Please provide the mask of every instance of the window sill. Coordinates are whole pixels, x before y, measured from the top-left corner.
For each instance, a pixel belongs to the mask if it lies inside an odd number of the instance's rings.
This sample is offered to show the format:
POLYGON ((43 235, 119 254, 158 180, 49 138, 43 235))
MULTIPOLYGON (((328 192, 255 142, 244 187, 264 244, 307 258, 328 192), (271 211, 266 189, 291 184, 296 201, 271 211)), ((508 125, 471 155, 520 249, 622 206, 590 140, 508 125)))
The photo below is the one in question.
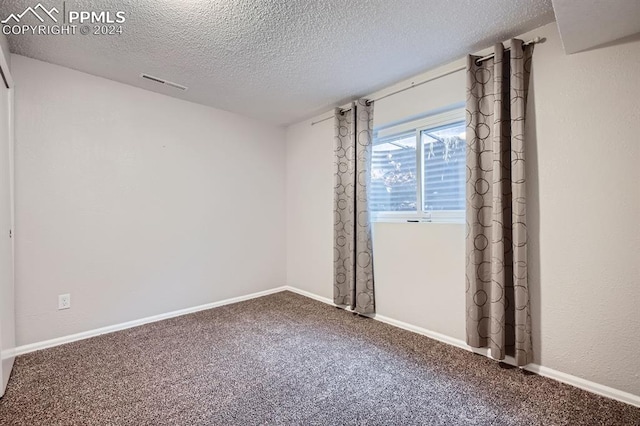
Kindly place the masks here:
POLYGON ((383 223, 402 223, 411 225, 418 224, 451 224, 464 225, 466 221, 461 221, 457 220, 455 221, 451 220, 447 221, 441 220, 436 221, 434 220, 423 220, 407 219, 403 220, 397 219, 377 219, 370 222, 374 224, 383 223))
POLYGON ((371 223, 405 223, 414 224, 418 223, 453 224, 466 224, 465 211, 442 211, 437 213, 433 213, 429 215, 423 214, 407 214, 379 213, 373 213, 371 216, 371 223))

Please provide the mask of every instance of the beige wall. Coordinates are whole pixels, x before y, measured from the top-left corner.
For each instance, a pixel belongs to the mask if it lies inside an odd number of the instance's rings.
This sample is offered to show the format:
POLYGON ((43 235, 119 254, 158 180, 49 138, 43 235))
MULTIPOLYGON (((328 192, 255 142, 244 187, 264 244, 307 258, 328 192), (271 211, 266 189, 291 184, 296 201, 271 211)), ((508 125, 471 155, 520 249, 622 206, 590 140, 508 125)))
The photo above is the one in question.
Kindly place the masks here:
POLYGON ((16 281, 17 344, 22 345, 277 287, 285 283, 285 162, 283 130, 233 114, 183 101, 50 64, 14 55, 12 63, 16 87, 16 281), (72 307, 68 310, 57 311, 57 295, 71 292, 72 307))
POLYGON ((324 297, 331 297, 333 277, 333 211, 331 207, 333 203, 333 120, 327 120, 312 126, 305 122, 288 128, 286 135, 287 144, 286 157, 286 199, 287 203, 286 218, 287 225, 286 234, 287 243, 286 270, 288 284, 324 297))
MULTIPOLYGON (((640 166, 640 79, 636 78, 640 65, 640 43, 638 39, 569 56, 565 55, 554 23, 521 36, 526 41, 538 35, 548 39, 535 48, 532 82, 533 89, 528 110, 528 179, 530 254, 530 271, 535 358, 537 364, 640 396, 640 340, 635 337, 640 327, 640 166)), ((379 223, 374 226, 375 266, 378 313, 458 339, 464 339, 464 225, 438 224, 379 223)), ((332 148, 333 128, 331 120, 310 127, 310 122, 331 115, 327 113, 287 129, 287 284, 330 298, 332 293, 332 148)), ((464 73, 459 73, 375 103, 375 126, 380 126, 401 118, 465 101, 464 73)), ((419 80, 465 65, 462 59, 371 95, 376 97, 419 80)))

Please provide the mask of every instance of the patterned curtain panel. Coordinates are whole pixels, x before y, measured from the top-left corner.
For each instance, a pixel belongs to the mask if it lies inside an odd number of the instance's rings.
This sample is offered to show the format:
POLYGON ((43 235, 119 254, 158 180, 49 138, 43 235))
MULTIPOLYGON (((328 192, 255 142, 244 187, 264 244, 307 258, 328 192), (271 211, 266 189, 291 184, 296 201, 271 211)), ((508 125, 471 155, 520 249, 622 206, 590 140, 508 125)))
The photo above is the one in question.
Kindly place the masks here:
POLYGON ((529 297, 527 274, 527 249, 524 130, 526 103, 533 45, 524 46, 522 40, 511 40, 510 50, 505 50, 502 44, 495 45, 495 58, 477 63, 478 57, 469 56, 467 67, 467 172, 466 299, 466 325, 467 343, 473 347, 489 347, 494 358, 504 359, 506 354, 514 356, 518 366, 530 363, 532 354, 529 297))
POLYGON ((334 304, 350 306, 354 311, 363 314, 375 313, 372 242, 368 206, 368 190, 370 183, 370 172, 372 149, 373 104, 363 99, 353 103, 349 111, 335 110, 335 152, 334 233, 334 304))

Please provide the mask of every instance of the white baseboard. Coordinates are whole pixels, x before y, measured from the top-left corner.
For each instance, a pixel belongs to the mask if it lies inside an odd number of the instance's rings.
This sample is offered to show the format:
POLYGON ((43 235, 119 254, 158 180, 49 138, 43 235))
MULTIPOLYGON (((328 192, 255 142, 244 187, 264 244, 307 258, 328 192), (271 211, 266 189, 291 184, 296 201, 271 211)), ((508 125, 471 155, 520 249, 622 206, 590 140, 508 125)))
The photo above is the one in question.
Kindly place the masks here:
MULTIPOLYGON (((290 286, 282 286, 276 288, 220 301, 174 311, 114 325, 17 347, 12 351, 3 351, 2 358, 8 358, 100 335, 130 328, 158 321, 260 297, 287 290, 332 306, 336 306, 331 299, 321 296, 290 286)), ((534 373, 580 388, 587 391, 613 399, 635 406, 640 407, 640 396, 616 389, 546 367, 535 364, 529 364, 523 368, 534 373)), ((377 314, 370 316, 375 320, 422 335, 447 344, 490 357, 489 350, 472 348, 463 341, 449 336, 381 315, 377 314)), ((502 362, 515 365, 513 358, 508 357, 502 362)))
MULTIPOLYGON (((536 364, 529 364, 521 368, 534 373, 559 381, 590 392, 616 400, 635 406, 640 407, 640 396, 636 395, 600 384, 546 367, 536 364)), ((488 349, 478 349, 467 345, 465 341, 404 322, 381 315, 375 313, 371 318, 399 328, 407 330, 433 339, 441 342, 492 358, 488 349)), ((335 306, 332 300, 291 286, 284 286, 286 290, 335 306)), ((506 357, 502 362, 515 366, 515 359, 512 357, 506 357)))
POLYGON ((272 289, 210 303, 183 309, 126 322, 70 335, 25 345, 14 348, 13 351, 3 351, 2 358, 7 358, 61 345, 68 343, 122 330, 135 327, 146 324, 218 307, 264 296, 286 290, 288 288, 284 286, 272 289))
POLYGON ((535 364, 529 364, 523 368, 529 371, 584 390, 638 407, 640 407, 640 396, 591 381, 543 366, 535 364))
POLYGON ((328 304, 333 306, 337 306, 333 301, 332 299, 325 297, 317 295, 313 293, 290 286, 286 286, 285 285, 284 290, 290 291, 309 298, 328 304))

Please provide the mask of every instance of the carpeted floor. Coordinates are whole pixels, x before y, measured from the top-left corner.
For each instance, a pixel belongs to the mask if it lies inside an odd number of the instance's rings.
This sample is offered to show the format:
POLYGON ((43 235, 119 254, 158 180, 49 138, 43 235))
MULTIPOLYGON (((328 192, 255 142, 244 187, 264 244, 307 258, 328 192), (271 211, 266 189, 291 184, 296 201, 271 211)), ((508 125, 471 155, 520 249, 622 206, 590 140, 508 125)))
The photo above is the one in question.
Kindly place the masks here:
POLYGON ((487 358, 369 319, 363 318, 287 291, 261 298, 196 313, 25 355, 18 358, 6 394, 0 401, 0 425, 242 425, 265 424, 330 425, 640 425, 640 409, 515 369, 504 369, 487 358))

